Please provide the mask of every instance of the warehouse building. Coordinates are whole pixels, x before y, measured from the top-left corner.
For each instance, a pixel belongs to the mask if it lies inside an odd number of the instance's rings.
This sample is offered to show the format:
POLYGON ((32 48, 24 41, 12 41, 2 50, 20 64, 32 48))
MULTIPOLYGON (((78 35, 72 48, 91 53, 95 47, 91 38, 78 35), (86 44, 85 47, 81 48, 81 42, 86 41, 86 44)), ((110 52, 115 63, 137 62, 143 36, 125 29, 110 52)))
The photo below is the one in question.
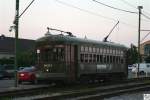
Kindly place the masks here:
MULTIPOLYGON (((0 38, 0 59, 9 59, 14 58, 15 54, 14 52, 15 50, 15 38, 11 37, 6 37, 5 35, 1 35, 0 38)), ((18 42, 18 48, 19 52, 29 51, 30 50, 34 50, 35 46, 35 40, 23 39, 19 39, 18 42)))

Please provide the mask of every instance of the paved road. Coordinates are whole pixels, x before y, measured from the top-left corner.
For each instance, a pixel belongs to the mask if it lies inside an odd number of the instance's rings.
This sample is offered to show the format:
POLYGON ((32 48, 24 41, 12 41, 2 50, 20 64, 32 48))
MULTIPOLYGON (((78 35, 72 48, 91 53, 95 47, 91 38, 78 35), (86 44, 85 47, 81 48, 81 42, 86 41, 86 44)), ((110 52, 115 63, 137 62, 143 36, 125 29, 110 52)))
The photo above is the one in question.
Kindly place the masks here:
MULTIPOLYGON (((4 79, 0 80, 0 89, 5 88, 14 87, 14 83, 15 84, 13 79, 9 80, 11 79, 4 79)), ((129 75, 128 78, 135 78, 137 76, 134 74, 130 72, 132 71, 129 71, 129 75)), ((27 85, 27 84, 23 84, 26 85, 27 85)), ((31 85, 32 84, 30 84, 30 85, 31 85)), ((28 84, 28 85, 29 85, 29 84, 28 84)))
MULTIPOLYGON (((1 90, 4 89, 2 90, 6 89, 10 89, 15 87, 15 80, 13 79, 1 79, 0 82, 0 90, 1 90)), ((25 82, 21 84, 18 84, 18 88, 23 87, 36 87, 45 85, 49 85, 47 84, 46 84, 42 83, 44 84, 39 84, 35 85, 30 83, 31 82, 25 82)))
POLYGON ((13 79, 9 80, 11 79, 1 79, 0 82, 0 89, 5 88, 13 87, 14 85, 14 80, 13 79))

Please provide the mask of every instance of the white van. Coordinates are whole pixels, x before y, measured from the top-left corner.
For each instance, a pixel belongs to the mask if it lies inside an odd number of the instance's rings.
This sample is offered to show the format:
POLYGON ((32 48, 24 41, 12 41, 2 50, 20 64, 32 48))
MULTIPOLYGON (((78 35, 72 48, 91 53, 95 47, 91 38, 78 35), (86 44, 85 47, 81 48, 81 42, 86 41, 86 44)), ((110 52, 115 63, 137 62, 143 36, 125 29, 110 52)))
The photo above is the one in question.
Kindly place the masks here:
MULTIPOLYGON (((140 63, 139 65, 139 73, 142 74, 150 73, 150 63, 140 63)), ((137 73, 138 71, 138 64, 133 64, 132 72, 135 73, 137 73)))

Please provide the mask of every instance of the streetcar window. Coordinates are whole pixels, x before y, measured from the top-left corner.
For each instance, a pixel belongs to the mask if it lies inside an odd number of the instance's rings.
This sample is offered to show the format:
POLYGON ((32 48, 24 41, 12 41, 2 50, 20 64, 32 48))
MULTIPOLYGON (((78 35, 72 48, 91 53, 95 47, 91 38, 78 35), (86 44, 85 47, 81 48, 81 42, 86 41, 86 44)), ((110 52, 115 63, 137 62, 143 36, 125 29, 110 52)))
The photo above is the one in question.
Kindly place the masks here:
POLYGON ((104 55, 106 53, 106 49, 104 47, 103 51, 104 55))
POLYGON ((88 47, 85 47, 85 51, 88 52, 88 47))
POLYGON ((115 60, 117 64, 118 62, 118 56, 116 56, 116 60, 115 60))
POLYGON ((54 47, 53 52, 56 52, 56 48, 55 49, 54 47))
POLYGON ((96 52, 96 48, 94 46, 93 48, 93 52, 96 52))
POLYGON ((85 62, 88 62, 88 54, 85 54, 85 62))
POLYGON ((114 57, 110 56, 110 63, 112 63, 113 58, 114 57))
POLYGON ((41 51, 41 56, 42 60, 46 62, 51 61, 64 61, 65 58, 64 53, 64 48, 55 48, 51 49, 53 48, 47 48, 49 49, 45 49, 41 51))
POLYGON ((58 55, 58 57, 60 61, 64 61, 65 57, 65 50, 63 48, 59 48, 58 55))
POLYGON ((124 62, 124 59, 122 57, 121 59, 121 64, 125 63, 124 62))
POLYGON ((122 56, 123 55, 123 51, 121 51, 122 56))
POLYGON ((41 54, 41 56, 42 60, 47 62, 48 60, 49 49, 44 49, 41 54))
POLYGON ((99 48, 96 48, 96 52, 99 53, 99 48))
POLYGON ((53 54, 53 60, 56 61, 63 61, 64 59, 64 49, 60 48, 54 48, 53 51, 54 51, 53 54))
POLYGON ((89 62, 92 62, 92 54, 89 54, 89 62))
POLYGON ((119 55, 119 50, 116 50, 116 54, 119 55))
POLYGON ((80 54, 80 58, 81 62, 84 62, 84 54, 80 54))
POLYGON ((117 58, 118 57, 114 56, 112 58, 113 63, 117 63, 117 58))
POLYGON ((89 47, 89 52, 92 52, 92 47, 89 47))
POLYGON ((103 49, 101 48, 99 48, 100 50, 99 49, 100 53, 103 53, 103 49))
POLYGON ((106 62, 106 56, 104 54, 103 58, 105 64, 106 62))
POLYGON ((101 61, 100 60, 100 56, 98 54, 97 56, 97 62, 101 61))
POLYGON ((93 62, 96 62, 96 54, 94 54, 93 57, 93 62))
POLYGON ((85 51, 84 50, 84 46, 81 46, 81 52, 85 51))
POLYGON ((121 63, 121 59, 119 55, 118 59, 119 65, 121 63))
POLYGON ((112 48, 111 50, 110 48, 110 54, 114 53, 113 52, 112 48))
POLYGON ((107 63, 109 63, 109 55, 105 56, 107 57, 107 63))
POLYGON ((107 54, 109 54, 109 48, 106 49, 107 54))
POLYGON ((120 55, 120 50, 118 50, 118 54, 120 55))
POLYGON ((117 53, 116 52, 115 48, 113 51, 113 54, 117 53))
POLYGON ((103 57, 104 56, 100 55, 100 62, 103 63, 103 57))

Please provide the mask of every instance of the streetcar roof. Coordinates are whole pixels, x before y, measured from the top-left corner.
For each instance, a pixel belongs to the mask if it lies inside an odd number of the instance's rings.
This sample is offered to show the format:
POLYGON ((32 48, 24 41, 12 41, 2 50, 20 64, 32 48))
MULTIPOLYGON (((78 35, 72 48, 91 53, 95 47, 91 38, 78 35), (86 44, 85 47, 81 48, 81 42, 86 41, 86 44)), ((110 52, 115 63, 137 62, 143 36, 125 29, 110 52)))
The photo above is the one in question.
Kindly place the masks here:
POLYGON ((86 39, 82 38, 79 38, 65 35, 61 34, 57 34, 59 35, 47 35, 36 40, 37 43, 47 43, 45 44, 52 42, 60 43, 65 44, 75 44, 90 45, 96 45, 107 46, 118 47, 122 48, 127 49, 127 47, 121 44, 117 43, 109 42, 105 42, 94 40, 89 39, 85 38, 86 39))

